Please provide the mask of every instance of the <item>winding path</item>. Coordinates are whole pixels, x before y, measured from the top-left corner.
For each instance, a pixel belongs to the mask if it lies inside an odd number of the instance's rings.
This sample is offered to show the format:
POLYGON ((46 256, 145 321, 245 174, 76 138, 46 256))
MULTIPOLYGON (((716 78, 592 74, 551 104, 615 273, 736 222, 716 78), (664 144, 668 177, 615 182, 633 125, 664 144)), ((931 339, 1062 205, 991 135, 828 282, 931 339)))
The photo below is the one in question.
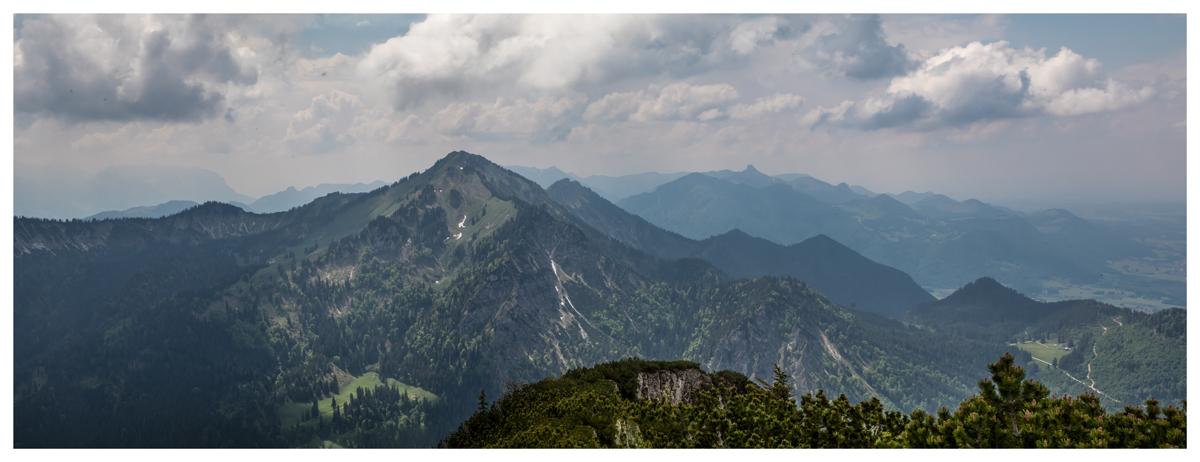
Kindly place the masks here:
MULTIPOLYGON (((1093 343, 1093 359, 1089 362, 1087 366, 1088 370, 1087 379, 1091 381, 1091 385, 1085 385, 1089 388, 1096 392, 1097 394, 1102 395, 1114 401, 1119 403, 1120 401, 1115 399, 1101 391, 1095 388, 1095 380, 1090 378, 1091 370, 1091 364, 1098 356, 1095 343, 1093 343)), ((1107 332, 1107 328, 1101 324, 1100 325, 1104 331, 1102 334, 1103 337, 1107 332)), ((1084 383, 1076 379, 1074 379, 1082 384, 1084 383)), ((1073 379, 1075 377, 1070 377, 1073 379)))
MULTIPOLYGON (((1076 378, 1064 370, 1060 368, 1057 369, 1073 380, 1101 395, 1120 404, 1120 401, 1108 395, 1095 387, 1095 380, 1090 378, 1091 370, 1091 362, 1095 360, 1098 356, 1095 344, 1093 342, 1093 359, 1087 364, 1088 372, 1086 377, 1091 383, 1090 385, 1076 378)), ((1050 363, 1035 357, 1034 359, 1045 364, 1054 366, 1050 363)), ((1102 336, 1107 333, 1107 328, 1101 324, 1100 327, 1105 330, 1103 331, 1102 336)), ((1117 321, 1120 326, 1122 324, 1118 321, 1117 321)), ((1039 341, 1035 343, 1041 344, 1039 341)))

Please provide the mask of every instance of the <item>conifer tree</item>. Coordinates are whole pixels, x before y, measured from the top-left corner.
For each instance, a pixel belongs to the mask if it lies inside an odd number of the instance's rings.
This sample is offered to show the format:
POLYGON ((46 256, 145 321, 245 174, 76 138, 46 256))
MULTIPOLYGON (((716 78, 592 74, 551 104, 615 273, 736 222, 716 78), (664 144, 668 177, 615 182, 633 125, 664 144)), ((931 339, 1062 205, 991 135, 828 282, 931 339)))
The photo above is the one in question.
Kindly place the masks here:
POLYGON ((792 388, 787 384, 790 375, 786 373, 775 363, 773 374, 773 382, 769 384, 760 378, 755 378, 763 387, 773 399, 784 401, 792 398, 792 388))
POLYGON ((984 401, 996 410, 996 417, 1005 421, 1011 428, 1011 438, 1005 437, 1004 446, 1016 446, 1021 433, 1018 424, 1018 417, 1027 407, 1049 395, 1049 389, 1037 381, 1025 381, 1025 371, 1020 367, 1014 365, 1014 357, 1008 353, 997 362, 987 365, 992 375, 991 379, 983 379, 978 382, 980 394, 984 401))
POLYGON ((481 392, 478 398, 478 412, 485 412, 487 409, 487 405, 486 390, 481 388, 481 392))

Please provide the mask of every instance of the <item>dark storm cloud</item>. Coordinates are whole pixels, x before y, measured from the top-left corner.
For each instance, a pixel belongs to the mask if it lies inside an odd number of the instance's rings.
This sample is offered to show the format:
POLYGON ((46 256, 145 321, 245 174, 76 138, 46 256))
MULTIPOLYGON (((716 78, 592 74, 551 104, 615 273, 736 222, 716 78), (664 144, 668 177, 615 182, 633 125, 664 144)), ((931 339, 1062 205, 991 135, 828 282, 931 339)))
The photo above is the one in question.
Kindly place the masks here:
POLYGON ((215 30, 208 17, 198 16, 185 18, 169 17, 162 28, 149 26, 125 16, 42 16, 23 21, 16 47, 14 74, 14 105, 17 112, 53 116, 73 121, 110 120, 118 121, 148 119, 179 121, 198 121, 219 115, 225 99, 220 90, 225 84, 252 85, 257 81, 257 69, 238 63, 231 48, 215 30))
POLYGON ((848 17, 839 25, 839 33, 819 36, 813 45, 803 50, 800 54, 802 58, 828 74, 839 75, 862 80, 890 77, 905 74, 915 65, 907 56, 903 44, 892 46, 887 43, 881 25, 881 18, 877 15, 857 15, 848 17))

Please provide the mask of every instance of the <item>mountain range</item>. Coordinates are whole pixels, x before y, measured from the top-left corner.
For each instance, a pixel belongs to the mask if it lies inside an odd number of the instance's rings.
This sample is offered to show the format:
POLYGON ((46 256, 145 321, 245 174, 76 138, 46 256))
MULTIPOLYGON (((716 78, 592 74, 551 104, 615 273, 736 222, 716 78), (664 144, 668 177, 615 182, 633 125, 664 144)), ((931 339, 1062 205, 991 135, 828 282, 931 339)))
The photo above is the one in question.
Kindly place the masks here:
POLYGON ((248 203, 254 199, 233 191, 219 174, 202 168, 164 165, 129 165, 108 167, 93 175, 66 165, 38 165, 14 162, 14 215, 47 218, 80 218, 108 211, 125 210, 134 207, 146 207, 173 201, 248 203))
POLYGON ((873 260, 908 273, 924 288, 953 288, 987 275, 1027 293, 1040 293, 1048 280, 1075 286, 1094 283, 1112 270, 1106 267, 1107 261, 1156 255, 1148 246, 1098 227, 1059 208, 1027 215, 974 200, 959 202, 942 195, 897 195, 913 202, 910 206, 889 195, 851 197, 852 191, 845 185, 823 189, 823 199, 806 193, 794 186, 749 169, 736 175, 727 174, 725 180, 714 175, 692 174, 662 185, 652 191, 627 197, 617 205, 659 227, 696 239, 703 239, 736 229, 786 246, 823 234, 873 260), (834 197, 831 191, 841 191, 841 196, 834 197))
MULTIPOLYGON (((290 447, 331 444, 360 447, 431 446, 476 410, 476 396, 497 396, 517 385, 589 365, 631 357, 691 361, 711 370, 729 370, 751 377, 770 377, 776 365, 791 376, 799 392, 821 389, 858 401, 876 397, 889 410, 954 406, 972 393, 987 364, 1011 348, 1019 323, 996 335, 977 336, 970 319, 942 326, 907 309, 939 303, 899 270, 874 262, 827 234, 785 246, 735 230, 698 241, 657 227, 651 221, 627 212, 575 181, 558 181, 547 189, 482 157, 461 151, 451 153, 423 172, 363 193, 331 193, 286 211, 264 214, 210 201, 165 217, 91 221, 14 218, 14 447, 290 447)), ((789 198, 801 193, 782 183, 756 188, 704 175, 677 178, 752 196, 761 190, 789 198)), ((861 217, 905 205, 885 195, 853 202, 861 217)), ((1062 317, 1079 342, 1096 317, 1062 317)), ((1111 306, 1088 309, 1131 325, 1141 319, 1111 306)), ((1159 323, 1144 332, 1177 331, 1178 320, 1159 323)), ((1033 354, 1018 349, 1016 362, 1027 366, 1035 362, 1033 354)), ((831 206, 815 199, 802 203, 819 211, 831 206)), ((1137 356, 1123 359, 1130 368, 1149 360, 1137 356)), ((1037 327, 1047 321, 1020 319, 1037 327)))
POLYGON ((14 215, 43 218, 73 218, 96 219, 130 217, 158 218, 179 212, 185 208, 209 201, 225 202, 256 213, 271 213, 286 210, 306 204, 317 198, 333 192, 350 193, 366 192, 384 186, 384 182, 345 184, 321 184, 298 189, 290 187, 283 191, 256 199, 239 193, 232 189, 218 173, 203 168, 172 165, 133 165, 111 166, 93 175, 73 167, 59 164, 41 165, 16 162, 14 166, 14 215))

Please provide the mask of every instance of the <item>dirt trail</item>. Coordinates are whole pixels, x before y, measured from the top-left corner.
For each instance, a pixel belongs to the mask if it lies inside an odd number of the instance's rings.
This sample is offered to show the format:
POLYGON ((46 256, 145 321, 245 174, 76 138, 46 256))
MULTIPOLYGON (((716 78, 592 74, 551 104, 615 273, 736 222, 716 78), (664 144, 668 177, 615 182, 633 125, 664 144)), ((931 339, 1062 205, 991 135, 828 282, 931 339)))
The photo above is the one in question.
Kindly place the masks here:
MULTIPOLYGON (((1109 399, 1119 403, 1120 401, 1108 395, 1095 387, 1095 381, 1091 377, 1091 364, 1098 356, 1098 352, 1094 343, 1093 346, 1093 359, 1087 365, 1088 374, 1085 378, 1092 383, 1090 385, 1076 378, 1064 370, 1057 369, 1073 380, 1101 395, 1109 399)), ((1103 335, 1107 333, 1107 328, 1101 324, 1100 326, 1105 331, 1101 334, 1103 335)), ((1052 364, 1037 358, 1033 358, 1038 361, 1050 365, 1052 364)), ((1035 343, 1041 344, 1039 341, 1035 343)), ((1122 324, 1118 321, 1119 324, 1122 324)))
MULTIPOLYGON (((1096 382, 1090 377, 1091 371, 1091 364, 1098 356, 1098 352, 1094 343, 1093 344, 1093 358, 1087 365, 1088 372, 1086 378, 1092 383, 1089 385, 1084 384, 1101 396, 1102 395, 1116 402, 1120 402, 1094 387, 1096 382)), ((1107 333, 1107 328, 1101 324, 1101 326, 1104 330, 1102 336, 1107 333)), ((1071 377, 1073 379, 1083 384, 1083 382, 1071 377)))

